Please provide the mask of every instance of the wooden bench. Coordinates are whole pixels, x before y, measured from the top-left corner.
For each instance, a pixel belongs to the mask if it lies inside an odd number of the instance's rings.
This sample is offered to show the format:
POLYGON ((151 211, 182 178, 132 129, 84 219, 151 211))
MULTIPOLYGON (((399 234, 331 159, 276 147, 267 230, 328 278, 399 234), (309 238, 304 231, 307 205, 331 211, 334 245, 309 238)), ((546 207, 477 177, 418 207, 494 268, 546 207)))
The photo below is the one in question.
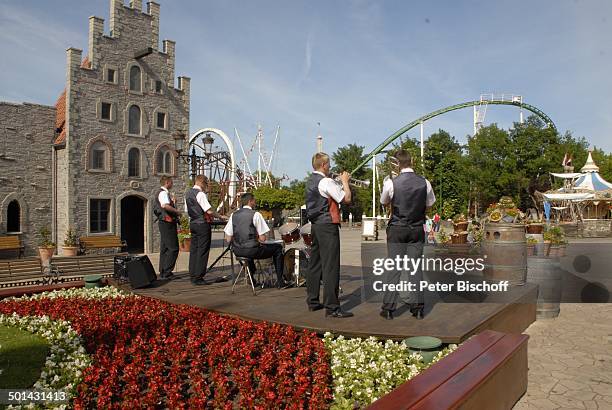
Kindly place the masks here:
POLYGON ((122 240, 119 236, 115 235, 103 235, 101 236, 90 236, 80 237, 79 242, 82 255, 83 254, 92 249, 119 248, 117 249, 124 250, 127 246, 126 242, 122 240))
POLYGON ((24 252, 24 247, 21 243, 20 239, 18 235, 6 235, 4 236, 0 236, 0 251, 11 250, 18 251, 20 257, 22 257, 24 252))
POLYGON ((119 253, 121 254, 99 255, 88 255, 72 257, 54 257, 51 262, 52 266, 57 272, 60 281, 68 281, 81 280, 84 276, 92 274, 99 274, 108 277, 112 276, 114 272, 114 256, 127 255, 127 253, 119 253))
POLYGON ((466 341, 453 353, 414 378, 404 383, 391 392, 370 405, 369 409, 383 410, 392 409, 479 409, 511 409, 527 389, 527 347, 528 335, 508 334, 487 330, 466 341))
POLYGON ((6 260, 0 260, 0 288, 8 287, 39 284, 45 282, 43 279, 45 277, 40 259, 36 257, 31 257, 27 258, 6 260))

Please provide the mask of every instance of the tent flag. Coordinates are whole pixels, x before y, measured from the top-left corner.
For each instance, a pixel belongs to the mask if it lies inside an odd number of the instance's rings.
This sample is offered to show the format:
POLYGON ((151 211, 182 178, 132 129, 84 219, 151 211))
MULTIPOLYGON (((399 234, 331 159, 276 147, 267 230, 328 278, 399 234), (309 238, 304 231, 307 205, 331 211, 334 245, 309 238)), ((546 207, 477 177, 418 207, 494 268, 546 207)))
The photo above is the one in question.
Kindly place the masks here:
POLYGON ((550 218, 551 206, 550 202, 546 201, 544 201, 544 211, 547 222, 549 222, 550 218))

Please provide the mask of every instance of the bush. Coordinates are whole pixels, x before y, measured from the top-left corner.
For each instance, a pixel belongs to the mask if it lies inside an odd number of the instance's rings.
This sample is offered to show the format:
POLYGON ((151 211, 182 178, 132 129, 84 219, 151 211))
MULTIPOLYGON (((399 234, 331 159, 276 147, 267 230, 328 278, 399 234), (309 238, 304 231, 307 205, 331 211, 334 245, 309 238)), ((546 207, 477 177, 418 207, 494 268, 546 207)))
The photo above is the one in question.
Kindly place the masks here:
POLYGON ((286 188, 274 188, 262 186, 252 192, 256 197, 257 208, 268 210, 279 209, 293 209, 302 205, 304 201, 304 198, 286 188))
POLYGON ((47 226, 43 226, 39 231, 40 236, 39 243, 39 247, 44 248, 52 248, 56 246, 56 245, 51 239, 51 233, 48 227, 47 226))

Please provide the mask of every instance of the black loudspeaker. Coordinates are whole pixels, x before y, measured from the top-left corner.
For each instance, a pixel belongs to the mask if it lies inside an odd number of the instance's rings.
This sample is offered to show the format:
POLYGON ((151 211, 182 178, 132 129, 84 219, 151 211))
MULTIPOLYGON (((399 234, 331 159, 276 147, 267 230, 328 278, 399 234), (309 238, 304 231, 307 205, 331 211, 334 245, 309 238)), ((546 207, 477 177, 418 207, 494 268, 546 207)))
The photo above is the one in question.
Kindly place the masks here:
POLYGON ((131 287, 135 289, 141 288, 152 284, 156 279, 156 273, 147 255, 135 257, 126 263, 127 273, 131 287))

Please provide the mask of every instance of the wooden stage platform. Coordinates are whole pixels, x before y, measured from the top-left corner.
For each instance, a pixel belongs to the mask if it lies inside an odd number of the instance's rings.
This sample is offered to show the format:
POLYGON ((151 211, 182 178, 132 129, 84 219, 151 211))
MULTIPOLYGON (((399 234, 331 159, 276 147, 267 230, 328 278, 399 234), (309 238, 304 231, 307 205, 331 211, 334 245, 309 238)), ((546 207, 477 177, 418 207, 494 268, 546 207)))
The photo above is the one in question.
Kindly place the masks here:
MULTIPOLYGON (((192 286, 187 273, 179 273, 176 279, 168 282, 158 281, 153 287, 136 290, 135 293, 176 303, 195 305, 224 314, 235 316, 250 320, 275 322, 312 330, 322 334, 327 331, 352 337, 367 337, 371 335, 398 340, 417 335, 428 335, 437 337, 446 343, 458 343, 487 329, 508 333, 522 333, 535 319, 536 286, 530 284, 514 288, 510 300, 514 303, 465 303, 431 302, 427 304, 423 321, 414 319, 404 305, 397 310, 395 320, 385 320, 379 316, 380 304, 362 300, 361 293, 362 281, 360 266, 341 266, 341 284, 343 291, 341 302, 343 309, 353 312, 355 317, 343 319, 326 318, 323 311, 309 312, 305 302, 306 288, 272 289, 262 289, 256 297, 252 295, 250 288, 240 282, 235 294, 231 294, 231 282, 215 283, 203 286, 192 286)), ((212 271, 207 276, 209 281, 221 275, 220 271, 212 271)))

